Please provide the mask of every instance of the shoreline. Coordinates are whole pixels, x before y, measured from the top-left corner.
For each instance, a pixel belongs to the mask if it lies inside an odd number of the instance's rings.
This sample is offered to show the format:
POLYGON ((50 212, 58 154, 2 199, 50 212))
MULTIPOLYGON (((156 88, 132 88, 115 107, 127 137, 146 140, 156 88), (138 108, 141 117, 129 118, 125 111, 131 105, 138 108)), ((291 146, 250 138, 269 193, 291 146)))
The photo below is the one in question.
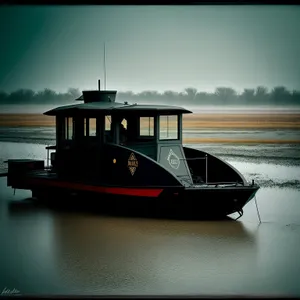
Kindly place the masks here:
MULTIPOLYGON (((248 139, 240 138, 242 139, 219 138, 183 138, 182 145, 193 145, 197 144, 200 145, 217 144, 238 145, 242 146, 249 145, 262 145, 260 144, 269 145, 300 145, 300 137, 299 140, 294 139, 292 140, 268 139, 248 139)), ((6 143, 25 144, 42 145, 47 146, 56 144, 55 139, 49 140, 49 143, 44 142, 37 142, 33 138, 27 141, 25 140, 18 141, 13 139, 11 140, 0 139, 0 143, 6 143)))
MULTIPOLYGON (((230 113, 216 114, 208 113, 196 113, 183 116, 183 130, 208 128, 215 129, 223 128, 230 129, 275 129, 291 129, 300 130, 300 114, 288 114, 284 113, 268 114, 264 113, 258 114, 245 114, 244 112, 234 114, 230 113)), ((0 114, 0 127, 55 127, 55 117, 38 114, 0 114)))

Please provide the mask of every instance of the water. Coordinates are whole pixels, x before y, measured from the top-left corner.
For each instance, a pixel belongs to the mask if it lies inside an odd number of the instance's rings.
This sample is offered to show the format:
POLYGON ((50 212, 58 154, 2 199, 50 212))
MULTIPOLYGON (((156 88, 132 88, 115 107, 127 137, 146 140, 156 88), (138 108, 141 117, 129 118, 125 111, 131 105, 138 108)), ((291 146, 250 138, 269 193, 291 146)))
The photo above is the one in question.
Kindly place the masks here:
MULTIPOLYGON (((253 179, 262 186, 256 195, 262 223, 259 223, 254 200, 246 205, 242 218, 237 221, 184 221, 145 219, 108 216, 93 212, 60 211, 34 205, 30 200, 24 200, 31 196, 30 192, 18 190, 14 196, 12 190, 6 187, 6 178, 0 178, 0 238, 2 242, 0 249, 0 291, 4 289, 16 289, 22 294, 63 295, 197 295, 300 296, 299 278, 300 274, 300 257, 299 253, 300 241, 300 185, 299 144, 265 144, 261 145, 221 144, 194 144, 189 147, 200 148, 224 158, 234 166, 249 180, 253 179)), ((46 159, 45 145, 54 143, 50 128, 2 130, 0 146, 1 171, 5 171, 6 165, 4 161, 10 158, 25 158, 46 159)), ((238 215, 229 216, 233 219, 238 215)))
MULTIPOLYGON (((195 129, 183 130, 183 138, 203 139, 208 138, 218 139, 220 138, 236 140, 261 140, 286 141, 294 140, 295 141, 300 141, 300 137, 299 130, 293 129, 252 129, 244 130, 246 129, 235 130, 231 129, 204 129, 200 130, 195 129)), ((2 126, 0 129, 0 141, 32 143, 39 144, 55 144, 55 128, 46 126, 42 127, 20 127, 22 126, 8 127, 2 126)))

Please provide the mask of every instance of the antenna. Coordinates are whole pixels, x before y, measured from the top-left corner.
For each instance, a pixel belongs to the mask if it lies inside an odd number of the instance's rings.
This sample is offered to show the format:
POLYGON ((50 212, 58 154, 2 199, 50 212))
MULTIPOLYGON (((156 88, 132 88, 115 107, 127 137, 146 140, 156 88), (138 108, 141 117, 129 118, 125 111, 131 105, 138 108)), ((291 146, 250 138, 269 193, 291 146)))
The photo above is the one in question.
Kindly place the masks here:
POLYGON ((104 90, 106 90, 106 52, 105 41, 104 44, 104 90))

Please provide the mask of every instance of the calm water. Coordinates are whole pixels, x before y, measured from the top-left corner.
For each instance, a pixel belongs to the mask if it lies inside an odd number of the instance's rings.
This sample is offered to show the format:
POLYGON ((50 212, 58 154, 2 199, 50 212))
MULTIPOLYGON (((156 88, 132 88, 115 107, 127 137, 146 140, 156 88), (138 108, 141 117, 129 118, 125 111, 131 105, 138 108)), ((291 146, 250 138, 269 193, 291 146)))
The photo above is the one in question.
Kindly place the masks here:
MULTIPOLYGON (((225 145, 207 144, 205 145, 189 145, 196 148, 201 148, 224 158, 241 171, 248 180, 255 179, 262 187, 257 194, 257 201, 262 221, 259 225, 255 202, 251 201, 245 208, 243 217, 237 221, 184 221, 145 219, 106 216, 99 213, 85 212, 57 211, 42 207, 34 206, 30 199, 30 192, 17 190, 14 196, 12 190, 6 187, 6 178, 0 178, 0 238, 2 242, 0 249, 0 291, 6 288, 11 290, 16 289, 22 294, 138 295, 235 295, 300 296, 299 280, 300 276, 300 174, 299 145, 225 145)), ((38 132, 23 131, 24 135, 16 130, 11 135, 27 137, 28 143, 14 143, 0 136, 0 149, 1 171, 6 170, 3 161, 9 158, 46 158, 45 145, 41 142, 37 143, 38 132)), ((232 219, 237 215, 231 215, 232 219)))

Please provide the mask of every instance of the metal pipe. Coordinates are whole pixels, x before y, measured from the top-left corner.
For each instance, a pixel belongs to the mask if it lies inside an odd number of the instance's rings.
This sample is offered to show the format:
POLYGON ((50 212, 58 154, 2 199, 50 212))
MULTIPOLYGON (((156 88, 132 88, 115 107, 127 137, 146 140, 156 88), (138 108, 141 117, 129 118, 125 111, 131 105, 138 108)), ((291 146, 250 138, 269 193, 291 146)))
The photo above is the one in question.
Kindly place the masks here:
POLYGON ((167 116, 167 139, 169 136, 169 116, 167 116))
POLYGON ((208 170, 208 159, 207 154, 205 155, 206 159, 206 184, 208 182, 207 178, 208 170))
MULTIPOLYGON (((228 185, 229 184, 233 186, 237 186, 236 182, 209 182, 211 183, 207 183, 207 185, 228 185)), ((241 183, 240 183, 241 185, 243 184, 241 183)))
POLYGON ((255 198, 255 202, 258 216, 259 222, 260 223, 261 223, 261 219, 258 207, 257 202, 256 195, 254 196, 255 198))
POLYGON ((199 157, 195 158, 178 158, 181 160, 195 160, 206 159, 206 157, 199 157))
POLYGON ((49 149, 47 149, 47 162, 46 166, 49 167, 49 149))
POLYGON ((105 42, 104 45, 104 90, 106 90, 106 51, 105 42))

